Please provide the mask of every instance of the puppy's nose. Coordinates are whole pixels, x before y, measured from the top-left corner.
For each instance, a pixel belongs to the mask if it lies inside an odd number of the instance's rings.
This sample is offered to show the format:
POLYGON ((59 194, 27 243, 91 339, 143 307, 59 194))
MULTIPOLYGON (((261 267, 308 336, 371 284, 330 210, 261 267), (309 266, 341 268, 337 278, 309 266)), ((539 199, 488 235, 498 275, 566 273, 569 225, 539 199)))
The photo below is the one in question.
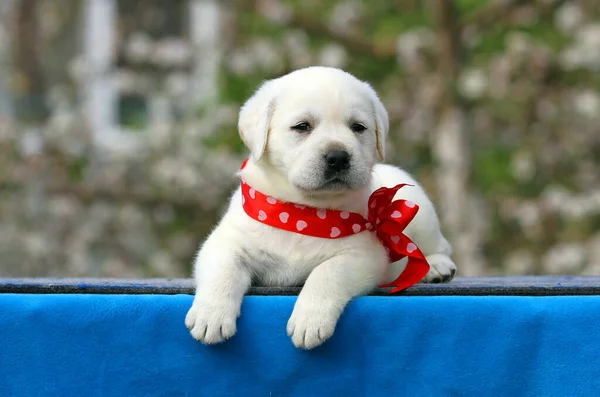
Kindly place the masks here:
POLYGON ((350 166, 350 156, 347 151, 341 150, 330 150, 325 156, 325 160, 329 169, 333 171, 342 171, 348 169, 350 166))

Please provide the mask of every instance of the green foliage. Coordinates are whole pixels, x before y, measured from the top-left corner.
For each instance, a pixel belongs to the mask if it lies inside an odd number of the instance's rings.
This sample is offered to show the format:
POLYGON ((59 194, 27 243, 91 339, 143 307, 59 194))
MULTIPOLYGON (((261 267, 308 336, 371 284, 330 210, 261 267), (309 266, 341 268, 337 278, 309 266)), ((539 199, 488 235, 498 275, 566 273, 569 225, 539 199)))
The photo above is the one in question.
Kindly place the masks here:
POLYGON ((430 16, 425 8, 422 6, 410 12, 399 12, 391 10, 386 10, 378 15, 379 17, 370 20, 371 24, 372 34, 373 39, 379 41, 386 40, 394 42, 399 34, 414 29, 430 25, 430 16))
MULTIPOLYGON (((470 47, 465 47, 465 62, 462 69, 477 68, 483 71, 490 85, 495 77, 491 62, 501 58, 510 63, 507 80, 506 95, 494 96, 485 94, 470 101, 472 114, 485 114, 489 119, 492 132, 475 129, 472 142, 471 177, 474 191, 482 196, 488 211, 489 235, 484 237, 484 252, 492 267, 500 270, 507 253, 516 249, 524 249, 541 258, 549 247, 561 241, 583 241, 600 227, 600 217, 567 223, 558 216, 548 216, 540 221, 541 235, 535 238, 525 237, 522 227, 516 220, 508 218, 499 210, 506 199, 537 201, 552 182, 578 191, 571 176, 577 172, 577 164, 567 157, 556 159, 556 169, 540 171, 542 167, 536 158, 534 176, 518 180, 513 173, 513 162, 517 151, 526 149, 537 156, 544 145, 528 138, 526 134, 532 124, 537 122, 537 108, 540 95, 559 95, 557 89, 568 87, 584 87, 600 90, 600 78, 582 70, 564 71, 559 67, 559 51, 572 44, 573 38, 565 35, 555 25, 555 13, 540 10, 529 22, 520 21, 510 12, 495 21, 487 21, 476 29, 477 36, 470 47), (549 53, 548 73, 543 77, 533 77, 540 69, 527 58, 531 54, 511 55, 508 49, 515 34, 519 34, 541 54, 549 53), (516 128, 509 138, 503 131, 516 128)), ((432 20, 428 3, 419 1, 359 0, 360 16, 349 36, 358 38, 359 44, 370 43, 374 54, 383 47, 386 56, 371 55, 360 45, 354 47, 343 42, 349 57, 344 69, 373 85, 382 94, 410 101, 419 96, 415 94, 428 80, 428 72, 423 70, 419 76, 410 76, 394 53, 399 37, 416 29, 431 29, 432 20)), ((282 37, 292 30, 304 31, 308 38, 308 48, 314 55, 328 44, 337 42, 323 29, 304 29, 298 24, 287 26, 267 22, 262 16, 243 10, 238 15, 240 23, 237 34, 237 47, 242 48, 256 38, 268 41, 283 51, 282 37)), ((392 140, 399 143, 389 161, 432 183, 431 176, 436 163, 428 141, 405 143, 400 136, 404 133, 397 122, 410 114, 392 114, 392 140)), ((275 77, 282 72, 258 68, 240 76, 224 67, 221 76, 221 98, 224 103, 241 105, 264 80, 275 77)), ((283 0, 294 12, 314 18, 319 26, 329 26, 336 7, 342 4, 340 0, 315 1, 283 0)), ((203 142, 208 148, 229 148, 238 154, 246 151, 233 124, 203 142)), ((455 4, 460 20, 475 18, 491 2, 479 0, 457 0, 455 4)), ((435 58, 428 58, 426 68, 436 69, 435 58)), ((291 62, 284 54, 284 72, 289 71, 291 62)), ((536 271, 543 271, 537 262, 536 271)))
POLYGON ((74 180, 79 181, 83 178, 83 174, 88 166, 89 162, 89 158, 85 157, 80 157, 73 159, 70 163, 68 167, 70 177, 74 180))
MULTIPOLYGON (((419 36, 424 30, 436 37, 432 22, 431 3, 415 0, 281 0, 297 15, 288 24, 275 22, 253 9, 257 2, 233 2, 228 14, 235 25, 226 35, 231 41, 224 45, 218 77, 218 102, 196 110, 190 119, 175 119, 168 129, 168 136, 160 136, 150 154, 137 153, 142 159, 107 170, 125 175, 113 184, 129 187, 134 180, 172 208, 173 218, 166 221, 148 221, 149 229, 135 228, 145 240, 168 241, 169 237, 183 235, 199 240, 207 235, 218 219, 215 201, 226 207, 226 200, 197 200, 207 191, 192 182, 196 172, 203 173, 208 165, 194 155, 194 145, 228 155, 248 152, 238 135, 236 118, 232 117, 213 133, 187 134, 188 128, 200 129, 212 124, 214 113, 238 108, 264 81, 288 72, 298 64, 317 64, 325 47, 333 43, 345 49, 345 60, 339 61, 342 68, 373 85, 389 107, 391 124, 389 162, 403 167, 417 177, 432 194, 436 194, 436 159, 431 150, 431 142, 441 101, 439 78, 440 61, 428 36, 419 36), (423 50, 417 61, 408 68, 397 51, 400 39, 423 50), (271 65, 249 52, 257 42, 280 58, 271 65), (340 11, 357 13, 347 29, 342 32, 333 23, 340 11), (289 43, 286 38, 296 34, 306 37, 307 43, 289 43), (291 45, 308 59, 291 59, 291 45), (231 68, 232 61, 242 59, 241 67, 231 68), (190 202, 169 199, 173 197, 191 197, 190 202), (187 155, 179 157, 181 147, 189 149, 187 155)), ((549 209, 544 197, 557 185, 580 197, 592 191, 598 180, 598 123, 594 116, 594 96, 581 96, 581 91, 600 92, 600 74, 591 66, 564 68, 564 49, 584 40, 575 33, 565 33, 557 27, 557 5, 546 2, 519 2, 518 8, 476 21, 473 37, 462 37, 463 58, 458 65, 460 80, 455 82, 458 96, 465 93, 463 77, 474 77, 475 94, 464 95, 469 125, 473 126, 470 145, 471 188, 485 208, 482 215, 488 231, 482 238, 484 256, 492 267, 500 271, 508 254, 519 249, 536 256, 536 272, 543 272, 542 259, 551 247, 562 242, 587 242, 600 231, 600 215, 572 216, 549 209), (522 203, 533 207, 534 233, 507 212, 519 210, 522 203), (522 175, 515 172, 516 156, 526 150, 532 175, 522 175), (526 51, 513 51, 515 34, 519 34, 526 51)), ((124 97, 119 107, 121 126, 141 132, 148 128, 148 110, 144 98, 124 97)), ((20 125, 38 124, 50 100, 48 95, 32 93, 28 98, 14 98, 20 125)), ((86 186, 90 162, 79 154, 57 164, 66 165, 60 176, 68 175, 71 182, 86 186)), ((460 24, 480 18, 482 10, 492 4, 491 0, 455 0, 460 24)), ((585 12, 581 24, 593 25, 600 9, 589 1, 571 3, 585 12)), ((88 248, 98 263, 107 260, 104 251, 114 250, 119 258, 127 249, 94 243, 88 248)), ((40 132, 44 147, 65 144, 64 134, 51 130, 40 132)), ((153 275, 152 264, 134 253, 127 253, 146 272, 153 275)), ((220 186, 209 185, 213 197, 224 197, 229 192, 225 182, 220 186)), ((193 251, 178 256, 189 273, 193 251)), ((160 13, 169 2, 143 5, 160 13)), ((168 244, 148 243, 158 250, 169 251, 168 244)), ((35 158, 21 163, 42 164, 55 164, 35 158)), ((21 159, 17 143, 10 156, 21 159)), ((574 57, 581 59, 588 55, 583 48, 574 57)), ((150 207, 141 212, 152 219, 150 207)), ((60 54, 54 50, 46 51, 59 59, 60 54)), ((185 30, 171 24, 169 31, 185 30)), ((150 197, 148 206, 152 207, 157 200, 150 197)), ((57 233, 46 233, 43 238, 49 239, 57 233)), ((6 162, 5 173, 14 166, 6 162)), ((114 232, 103 237, 110 242, 114 232)), ((266 2, 260 7, 270 7, 274 3, 266 2)), ((49 207, 44 199, 40 207, 49 207)))
POLYGON ((218 134, 211 135, 203 140, 202 142, 204 146, 210 149, 214 149, 225 148, 229 149, 235 153, 241 154, 246 152, 247 150, 244 145, 240 138, 236 126, 229 126, 221 129, 218 134))
POLYGON ((258 15, 243 8, 238 8, 237 18, 239 33, 238 38, 242 43, 256 36, 262 36, 269 37, 270 40, 276 40, 282 36, 282 35, 287 29, 283 26, 270 23, 265 23, 264 19, 258 15))
POLYGON ((512 151, 506 148, 500 147, 479 148, 474 154, 473 173, 476 184, 481 192, 487 195, 510 193, 515 182, 514 178, 511 173, 511 167, 512 151))
POLYGON ((121 126, 134 130, 144 130, 148 125, 148 106, 145 98, 132 96, 130 97, 124 96, 120 98, 119 113, 119 122, 121 126))

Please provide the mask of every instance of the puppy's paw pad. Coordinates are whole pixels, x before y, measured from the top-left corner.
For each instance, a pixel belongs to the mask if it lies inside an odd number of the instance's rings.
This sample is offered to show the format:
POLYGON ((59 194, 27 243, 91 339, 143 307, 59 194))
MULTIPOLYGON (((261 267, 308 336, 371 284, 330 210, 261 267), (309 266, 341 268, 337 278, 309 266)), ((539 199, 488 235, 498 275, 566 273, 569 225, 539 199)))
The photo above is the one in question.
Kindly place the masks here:
POLYGON ((295 308, 287 324, 287 333, 291 338, 293 343, 297 348, 310 349, 317 347, 327 340, 333 335, 339 315, 338 311, 328 310, 319 310, 315 309, 311 310, 295 308))
POLYGON ((195 301, 185 317, 185 324, 193 338, 205 344, 216 344, 232 337, 236 331, 236 322, 239 312, 233 308, 226 305, 214 305, 195 301))
POLYGON ((425 257, 430 265, 430 270, 422 281, 422 282, 427 283, 443 283, 451 281, 454 277, 456 273, 456 266, 453 262, 448 256, 439 254, 436 254, 425 257))

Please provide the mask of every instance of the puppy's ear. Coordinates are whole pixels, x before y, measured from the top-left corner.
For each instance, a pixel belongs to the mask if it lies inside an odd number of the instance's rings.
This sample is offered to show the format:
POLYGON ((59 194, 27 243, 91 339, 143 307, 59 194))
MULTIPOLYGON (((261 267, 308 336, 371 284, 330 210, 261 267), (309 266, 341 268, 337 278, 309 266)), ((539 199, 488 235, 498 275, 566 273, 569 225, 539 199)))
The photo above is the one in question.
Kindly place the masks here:
POLYGON ((269 132, 271 119, 275 109, 275 94, 272 82, 266 82, 258 89, 254 95, 247 100, 240 110, 238 122, 238 129, 241 139, 250 151, 253 159, 257 162, 262 156, 266 148, 269 132))
POLYGON ((385 150, 387 137, 389 128, 389 117, 387 111, 378 96, 375 90, 367 83, 364 83, 367 85, 369 94, 371 98, 371 102, 373 103, 376 126, 376 144, 379 161, 385 161, 385 150))

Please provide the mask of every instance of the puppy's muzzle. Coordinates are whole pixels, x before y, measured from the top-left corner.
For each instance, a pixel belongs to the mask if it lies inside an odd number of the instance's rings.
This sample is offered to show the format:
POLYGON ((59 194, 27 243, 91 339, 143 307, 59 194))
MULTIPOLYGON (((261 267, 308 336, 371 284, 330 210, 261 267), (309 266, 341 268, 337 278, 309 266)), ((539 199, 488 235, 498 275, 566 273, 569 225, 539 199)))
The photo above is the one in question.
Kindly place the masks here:
POLYGON ((324 157, 327 169, 327 173, 336 174, 348 170, 350 167, 350 157, 349 153, 343 150, 334 149, 327 152, 324 157))

